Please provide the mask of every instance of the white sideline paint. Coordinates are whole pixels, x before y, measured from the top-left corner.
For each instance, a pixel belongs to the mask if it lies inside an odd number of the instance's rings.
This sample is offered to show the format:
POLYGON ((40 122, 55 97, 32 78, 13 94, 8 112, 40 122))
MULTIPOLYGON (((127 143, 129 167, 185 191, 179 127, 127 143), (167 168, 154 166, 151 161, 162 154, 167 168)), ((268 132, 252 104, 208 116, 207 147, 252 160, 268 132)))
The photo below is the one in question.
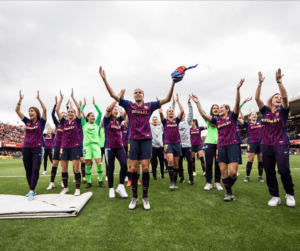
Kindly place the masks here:
POLYGON ((29 201, 27 197, 23 196, 13 195, 0 195, 0 219, 32 218, 40 218, 63 217, 74 217, 78 215, 81 210, 91 197, 92 197, 93 193, 92 192, 88 192, 78 196, 71 195, 65 194, 66 195, 54 194, 36 195, 33 201, 29 201))

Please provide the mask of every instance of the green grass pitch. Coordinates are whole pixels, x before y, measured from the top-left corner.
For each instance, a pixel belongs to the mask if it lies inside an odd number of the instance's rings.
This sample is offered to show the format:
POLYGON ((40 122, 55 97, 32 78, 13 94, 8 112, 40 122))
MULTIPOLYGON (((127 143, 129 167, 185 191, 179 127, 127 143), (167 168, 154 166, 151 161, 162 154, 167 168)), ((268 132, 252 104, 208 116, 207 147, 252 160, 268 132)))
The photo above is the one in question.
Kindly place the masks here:
MULTIPOLYGON (((300 190, 298 185, 300 176, 300 156, 291 156, 291 169, 295 190, 296 208, 287 207, 285 201, 285 194, 278 175, 282 204, 274 208, 266 205, 270 197, 266 183, 258 182, 257 162, 253 166, 250 183, 244 183, 246 156, 242 156, 244 164, 239 167, 240 175, 232 191, 237 198, 235 202, 223 202, 224 191, 213 190, 204 192, 205 178, 198 171, 193 187, 186 182, 179 185, 179 189, 175 191, 170 191, 168 175, 156 181, 151 177, 149 193, 151 211, 144 211, 140 200, 136 209, 132 211, 128 209, 131 196, 131 188, 126 188, 129 195, 129 199, 122 199, 116 194, 116 199, 109 199, 107 181, 104 189, 98 188, 95 166, 92 170, 92 179, 93 187, 87 191, 93 192, 93 196, 77 217, 67 218, 0 220, 0 250, 56 250, 148 250, 242 250, 300 250, 300 190)), ((0 194, 10 194, 25 195, 28 191, 22 160, 0 160, 0 194)), ((37 188, 38 194, 60 193, 61 171, 60 167, 55 184, 56 188, 50 191, 45 190, 50 181, 51 163, 48 163, 48 175, 40 177, 37 188)), ((69 164, 69 185, 70 193, 74 193, 73 173, 69 164)), ((115 189, 118 183, 118 175, 115 175, 115 189)), ((81 193, 86 191, 84 183, 81 187, 81 193)), ((142 189, 140 185, 138 192, 141 199, 142 189)), ((199 160, 197 162, 197 171, 201 169, 199 160)))

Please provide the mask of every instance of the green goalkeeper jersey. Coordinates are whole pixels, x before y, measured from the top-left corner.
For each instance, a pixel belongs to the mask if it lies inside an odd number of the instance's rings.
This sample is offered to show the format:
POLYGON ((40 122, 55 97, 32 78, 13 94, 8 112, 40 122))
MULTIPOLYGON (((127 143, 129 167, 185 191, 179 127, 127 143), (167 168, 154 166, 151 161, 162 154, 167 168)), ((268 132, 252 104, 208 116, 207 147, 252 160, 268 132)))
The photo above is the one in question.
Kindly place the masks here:
POLYGON ((99 134, 99 144, 100 148, 103 148, 105 143, 105 132, 104 127, 100 127, 99 134))
MULTIPOLYGON (((97 108, 98 114, 96 121, 93 123, 86 122, 83 116, 81 116, 81 122, 83 133, 83 146, 87 146, 91 144, 98 144, 99 146, 99 135, 100 123, 102 115, 102 113, 98 107, 99 106, 95 105, 96 110, 97 108)), ((81 114, 83 111, 85 106, 83 105, 81 108, 81 114)))

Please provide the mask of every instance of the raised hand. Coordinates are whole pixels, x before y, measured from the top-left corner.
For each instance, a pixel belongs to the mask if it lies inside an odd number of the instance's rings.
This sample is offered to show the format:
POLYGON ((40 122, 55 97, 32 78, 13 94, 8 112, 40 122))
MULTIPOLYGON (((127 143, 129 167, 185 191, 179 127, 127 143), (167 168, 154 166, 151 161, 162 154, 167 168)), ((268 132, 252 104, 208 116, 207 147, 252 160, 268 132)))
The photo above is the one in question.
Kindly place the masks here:
POLYGON ((120 107, 118 108, 120 116, 122 116, 123 112, 123 109, 120 107))
POLYGON ((19 94, 20 99, 21 101, 24 97, 24 94, 23 96, 20 89, 19 94))
POLYGON ((265 79, 265 77, 263 77, 261 72, 258 73, 259 79, 259 83, 263 83, 265 79))
POLYGON ((244 100, 244 103, 248 102, 252 100, 252 96, 247 98, 244 100))
MULTIPOLYGON (((62 101, 64 97, 62 93, 61 94, 61 89, 60 92, 60 97, 62 101)), ((67 104, 68 106, 69 101, 67 104)))
POLYGON ((189 94, 188 103, 190 103, 191 98, 191 94, 190 96, 189 94))
POLYGON ((102 70, 102 65, 99 69, 99 73, 103 80, 107 79, 106 78, 106 75, 104 70, 102 70))
POLYGON ((72 87, 71 96, 73 100, 74 98, 74 94, 73 89, 72 87))
POLYGON ((192 94, 191 98, 196 104, 199 103, 199 100, 197 96, 193 94, 192 94))
POLYGON ((241 80, 238 85, 237 88, 239 90, 243 84, 245 80, 246 79, 241 79, 241 80))
POLYGON ((125 93, 125 89, 122 89, 119 94, 120 97, 124 98, 125 93))
POLYGON ((37 91, 37 98, 39 101, 39 91, 37 91))
POLYGON ((95 106, 96 105, 94 96, 93 98, 93 105, 95 106))
POLYGON ((280 67, 276 73, 276 80, 277 84, 279 82, 281 82, 281 80, 284 75, 284 74, 281 73, 281 70, 280 67))
POLYGON ((66 104, 66 108, 69 104, 70 102, 70 100, 69 98, 66 104))
MULTIPOLYGON (((86 106, 86 98, 84 96, 84 104, 82 105, 86 106)), ((81 105, 80 106, 81 108, 81 105)))
POLYGON ((173 94, 173 103, 175 103, 176 102, 175 97, 173 94))
POLYGON ((79 101, 79 107, 83 106, 82 105, 82 101, 79 101))
POLYGON ((56 106, 58 102, 57 101, 57 96, 55 96, 55 104, 56 106))
POLYGON ((176 97, 176 102, 180 101, 179 100, 179 96, 177 92, 176 97))

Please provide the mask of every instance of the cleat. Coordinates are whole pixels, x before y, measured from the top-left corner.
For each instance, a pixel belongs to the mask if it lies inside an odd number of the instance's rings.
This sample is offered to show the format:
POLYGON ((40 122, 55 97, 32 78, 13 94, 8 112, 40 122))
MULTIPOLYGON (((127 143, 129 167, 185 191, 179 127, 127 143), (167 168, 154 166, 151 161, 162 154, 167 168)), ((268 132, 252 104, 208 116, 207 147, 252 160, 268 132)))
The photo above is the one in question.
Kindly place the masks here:
POLYGON ((82 180, 83 183, 86 183, 87 182, 87 178, 85 177, 83 177, 82 180))
POLYGON ((286 194, 285 198, 286 196, 286 202, 287 206, 291 207, 295 207, 296 203, 294 197, 294 196, 287 194, 286 194))
POLYGON ((145 210, 150 210, 150 205, 147 197, 146 197, 144 198, 143 199, 143 206, 145 210))
POLYGON ((205 188, 204 186, 204 190, 208 191, 212 189, 212 184, 210 183, 206 183, 205 188))
POLYGON ((276 206, 280 204, 281 204, 281 200, 280 197, 273 197, 270 201, 269 199, 268 205, 271 206, 276 206))
POLYGON ((47 173, 47 171, 43 171, 42 174, 42 175, 46 175, 47 173))
POLYGON ((62 180, 61 183, 61 187, 64 188, 64 185, 62 180))
POLYGON ((161 174, 160 177, 162 179, 164 179, 164 175, 161 174))
POLYGON ((172 190, 174 189, 174 182, 172 181, 171 180, 169 188, 172 190))
POLYGON ((232 201, 231 200, 231 196, 233 195, 229 195, 226 193, 224 197, 223 201, 228 202, 232 201))
POLYGON ((50 182, 49 187, 48 185, 47 190, 50 190, 54 188, 55 187, 54 182, 50 182))
POLYGON ((198 174, 195 172, 193 172, 193 176, 196 176, 198 174))
POLYGON ((240 175, 237 171, 237 177, 240 175))
POLYGON ((128 198, 128 195, 125 189, 124 184, 119 184, 116 190, 116 191, 121 197, 125 199, 128 198))
POLYGON ((75 196, 79 196, 80 194, 80 189, 75 189, 75 193, 74 194, 75 196))
POLYGON ((223 190, 223 188, 220 183, 215 183, 214 187, 218 190, 221 191, 223 190))
POLYGON ((109 188, 109 196, 110 200, 111 198, 115 198, 115 192, 114 188, 109 188))
POLYGON ((138 198, 133 197, 129 205, 129 209, 133 210, 134 209, 136 208, 136 204, 138 200, 138 198))
POLYGON ((244 182, 248 183, 250 180, 250 176, 246 176, 244 180, 244 182))
POLYGON ((86 187, 84 188, 88 188, 92 187, 92 183, 87 183, 86 187))
POLYGON ((154 180, 157 180, 157 177, 153 177, 154 180))
POLYGON ((108 177, 106 175, 105 180, 106 181, 108 181, 108 177))
POLYGON ((129 180, 126 185, 128 187, 132 186, 131 185, 131 180, 129 180))
POLYGON ((173 182, 173 185, 174 189, 178 189, 178 187, 177 182, 173 182))
POLYGON ((128 180, 128 176, 126 176, 124 181, 127 182, 128 180))
POLYGON ((35 192, 31 190, 30 192, 29 190, 28 197, 29 202, 30 201, 34 200, 35 192))
POLYGON ((139 179, 138 181, 138 185, 141 185, 141 183, 139 179))
POLYGON ((206 174, 206 172, 203 172, 203 176, 207 175, 206 174))
POLYGON ((73 180, 73 183, 77 182, 75 181, 77 180, 73 180))
POLYGON ((64 188, 60 193, 61 194, 65 194, 69 192, 69 189, 68 188, 64 188))
POLYGON ((263 176, 259 176, 258 178, 259 182, 262 182, 263 184, 264 181, 262 177, 263 176))
POLYGON ((192 184, 193 186, 194 182, 193 180, 189 180, 188 182, 191 186, 192 184))
POLYGON ((230 197, 231 201, 235 201, 236 199, 237 198, 233 195, 230 195, 230 197))
POLYGON ((184 183, 185 181, 183 177, 181 178, 180 179, 179 183, 184 183))
POLYGON ((100 180, 99 185, 101 188, 105 188, 105 186, 103 182, 101 181, 100 180))

